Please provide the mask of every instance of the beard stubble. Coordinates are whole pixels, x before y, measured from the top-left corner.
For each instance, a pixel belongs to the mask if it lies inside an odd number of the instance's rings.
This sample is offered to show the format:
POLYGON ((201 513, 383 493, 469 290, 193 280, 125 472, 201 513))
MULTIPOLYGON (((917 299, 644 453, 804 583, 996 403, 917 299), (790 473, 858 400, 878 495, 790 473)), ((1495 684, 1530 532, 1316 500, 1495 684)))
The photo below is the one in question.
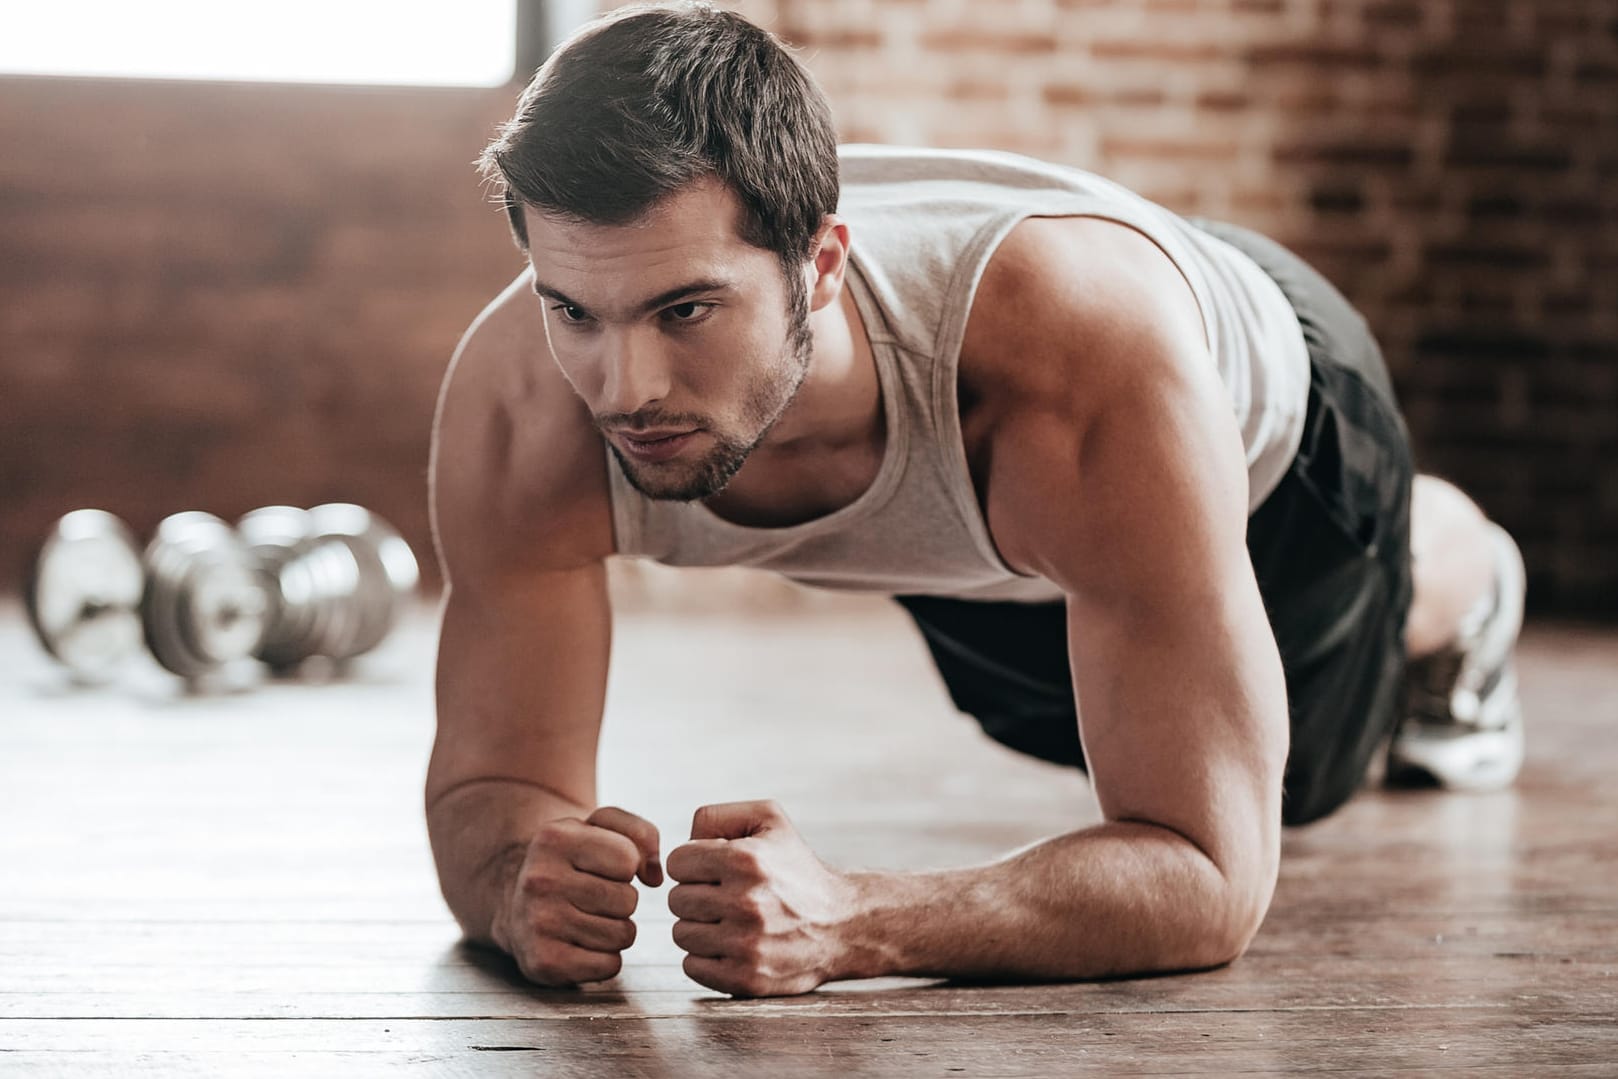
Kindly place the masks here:
MULTIPOLYGON (((789 330, 781 355, 786 360, 787 376, 784 380, 774 371, 761 372, 750 386, 745 411, 747 419, 760 425, 756 436, 745 442, 712 433, 716 443, 700 460, 685 464, 683 473, 675 476, 637 474, 637 467, 610 440, 606 441, 624 477, 637 492, 652 500, 688 502, 704 500, 722 492, 792 403, 806 378, 812 356, 813 336, 808 324, 807 290, 800 276, 789 273, 789 330)), ((669 466, 651 466, 659 471, 669 466)))

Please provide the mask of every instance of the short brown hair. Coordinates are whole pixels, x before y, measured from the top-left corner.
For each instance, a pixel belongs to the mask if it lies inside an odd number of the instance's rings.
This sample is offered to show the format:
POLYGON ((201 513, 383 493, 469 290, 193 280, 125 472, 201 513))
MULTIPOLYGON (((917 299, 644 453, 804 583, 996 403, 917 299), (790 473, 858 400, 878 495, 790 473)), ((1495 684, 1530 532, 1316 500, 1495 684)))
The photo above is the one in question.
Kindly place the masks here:
POLYGON ((745 209, 742 239, 774 253, 790 274, 804 259, 825 215, 836 211, 840 191, 836 133, 828 103, 806 69, 775 36, 732 12, 699 2, 628 7, 599 19, 565 42, 542 66, 519 98, 516 111, 478 161, 485 178, 495 182, 518 246, 528 249, 522 206, 596 224, 624 224, 640 217, 660 200, 698 178, 716 176, 738 196, 745 209))

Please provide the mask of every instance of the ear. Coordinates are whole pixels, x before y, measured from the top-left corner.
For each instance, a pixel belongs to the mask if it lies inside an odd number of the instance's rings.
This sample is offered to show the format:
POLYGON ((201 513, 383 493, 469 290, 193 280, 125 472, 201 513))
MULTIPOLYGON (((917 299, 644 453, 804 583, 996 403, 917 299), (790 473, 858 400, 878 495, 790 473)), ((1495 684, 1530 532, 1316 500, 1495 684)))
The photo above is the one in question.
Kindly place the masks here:
POLYGON ((821 227, 815 238, 812 257, 805 268, 809 307, 812 312, 820 310, 837 299, 841 292, 846 273, 851 233, 847 222, 834 214, 828 214, 823 219, 821 227))

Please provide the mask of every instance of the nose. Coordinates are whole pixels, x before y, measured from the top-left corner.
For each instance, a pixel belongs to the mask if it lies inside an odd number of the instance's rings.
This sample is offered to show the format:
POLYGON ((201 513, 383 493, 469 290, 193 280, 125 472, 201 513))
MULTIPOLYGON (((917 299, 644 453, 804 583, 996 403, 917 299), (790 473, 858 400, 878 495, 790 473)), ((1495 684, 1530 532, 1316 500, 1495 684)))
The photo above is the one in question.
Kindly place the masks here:
POLYGON ((655 336, 628 329, 607 341, 603 362, 602 400, 599 411, 608 414, 633 415, 668 396, 671 382, 671 364, 655 336))

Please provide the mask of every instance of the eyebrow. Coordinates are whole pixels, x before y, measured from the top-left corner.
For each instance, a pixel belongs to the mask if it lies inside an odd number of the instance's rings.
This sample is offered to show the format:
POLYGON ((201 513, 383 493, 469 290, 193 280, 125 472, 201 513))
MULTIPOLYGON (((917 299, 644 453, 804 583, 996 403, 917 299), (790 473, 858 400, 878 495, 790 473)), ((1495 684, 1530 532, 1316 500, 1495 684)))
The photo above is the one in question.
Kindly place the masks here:
MULTIPOLYGON (((697 293, 728 292, 734 290, 731 281, 718 278, 707 278, 686 283, 664 291, 642 302, 637 309, 636 314, 647 314, 674 303, 684 297, 697 293)), ((588 306, 574 300, 559 290, 534 278, 532 289, 538 295, 555 300, 565 305, 588 311, 588 306)))

